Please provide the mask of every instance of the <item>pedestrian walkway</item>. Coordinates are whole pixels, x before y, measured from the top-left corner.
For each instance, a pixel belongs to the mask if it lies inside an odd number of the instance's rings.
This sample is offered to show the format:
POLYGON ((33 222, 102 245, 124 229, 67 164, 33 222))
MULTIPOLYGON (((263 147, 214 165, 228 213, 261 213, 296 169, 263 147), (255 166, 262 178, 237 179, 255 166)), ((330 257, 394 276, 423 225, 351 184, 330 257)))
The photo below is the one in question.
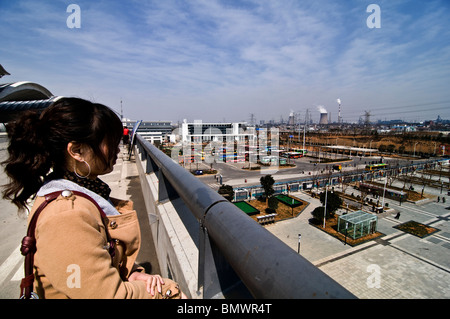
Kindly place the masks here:
POLYGON ((449 221, 450 213, 444 206, 438 206, 434 203, 428 203, 418 207, 409 203, 403 203, 400 221, 394 218, 396 211, 378 220, 378 230, 384 233, 384 237, 353 247, 347 245, 309 224, 308 220, 311 216, 310 212, 316 207, 321 205, 319 201, 302 192, 290 194, 311 203, 297 218, 280 222, 266 227, 271 232, 278 237, 293 249, 298 251, 298 234, 301 234, 300 253, 302 255, 359 298, 406 298, 450 298, 450 225, 449 221), (416 220, 441 230, 430 237, 420 238, 393 228, 393 226, 409 220, 416 220))
POLYGON ((141 231, 141 248, 137 259, 137 263, 143 266, 149 274, 159 274, 160 271, 152 235, 140 183, 138 172, 133 154, 130 160, 126 150, 122 150, 112 173, 99 177, 110 186, 111 190, 110 196, 116 198, 130 200, 134 202, 134 208, 137 212, 141 231))

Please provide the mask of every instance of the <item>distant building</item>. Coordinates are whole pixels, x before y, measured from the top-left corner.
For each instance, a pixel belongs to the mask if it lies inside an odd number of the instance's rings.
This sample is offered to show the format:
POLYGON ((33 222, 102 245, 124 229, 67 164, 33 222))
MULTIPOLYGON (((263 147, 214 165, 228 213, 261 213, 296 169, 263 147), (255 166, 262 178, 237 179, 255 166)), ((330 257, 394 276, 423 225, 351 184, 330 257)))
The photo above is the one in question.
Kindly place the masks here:
POLYGON ((231 139, 235 141, 256 140, 256 133, 254 127, 247 127, 245 123, 204 123, 200 121, 192 123, 188 123, 186 120, 184 120, 179 131, 180 138, 183 143, 195 141, 197 137, 202 141, 224 141, 228 139, 231 139))
POLYGON ((412 126, 406 125, 396 125, 392 127, 392 130, 399 132, 411 132, 416 131, 416 128, 412 126))
MULTIPOLYGON (((165 121, 143 121, 138 128, 137 132, 145 139, 149 141, 153 144, 157 142, 161 143, 172 133, 173 129, 171 122, 165 121)), ((132 129, 136 121, 127 120, 123 120, 122 123, 130 129, 132 129)))

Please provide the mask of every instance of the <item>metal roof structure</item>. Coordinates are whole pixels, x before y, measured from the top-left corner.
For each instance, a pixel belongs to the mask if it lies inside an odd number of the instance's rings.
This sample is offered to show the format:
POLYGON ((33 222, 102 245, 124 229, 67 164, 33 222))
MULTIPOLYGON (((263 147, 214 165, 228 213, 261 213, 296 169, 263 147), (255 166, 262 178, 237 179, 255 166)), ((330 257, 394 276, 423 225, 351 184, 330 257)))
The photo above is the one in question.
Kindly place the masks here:
POLYGON ((23 111, 30 110, 42 111, 44 109, 54 102, 61 98, 61 96, 55 96, 46 88, 39 84, 27 81, 21 81, 23 82, 8 83, 0 84, 0 123, 6 123, 15 120, 23 111))
POLYGON ((39 84, 27 81, 20 82, 0 84, 0 102, 9 101, 24 101, 35 100, 48 99, 52 97, 53 95, 49 90, 39 84))
POLYGON ((5 75, 10 75, 10 73, 9 73, 5 70, 1 64, 0 65, 0 78, 4 76, 5 75))
POLYGON ((14 101, 0 102, 0 123, 6 123, 14 120, 24 111, 29 110, 42 111, 54 102, 61 98, 61 96, 55 96, 48 99, 43 100, 21 101, 14 101))

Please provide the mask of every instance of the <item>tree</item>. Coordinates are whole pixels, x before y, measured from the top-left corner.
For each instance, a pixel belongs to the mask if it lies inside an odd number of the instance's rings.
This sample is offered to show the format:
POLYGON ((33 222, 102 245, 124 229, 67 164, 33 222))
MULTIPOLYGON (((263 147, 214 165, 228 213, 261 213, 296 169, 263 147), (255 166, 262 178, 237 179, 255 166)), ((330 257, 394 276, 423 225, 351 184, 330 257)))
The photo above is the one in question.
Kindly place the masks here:
POLYGON ((359 189, 360 193, 361 205, 361 209, 363 209, 364 203, 366 198, 369 194, 369 189, 366 187, 361 187, 361 181, 359 189))
POLYGON ((221 185, 218 191, 218 193, 224 197, 226 199, 230 201, 232 201, 234 197, 234 191, 232 186, 223 184, 224 185, 221 185))
MULTIPOLYGON (((343 203, 342 199, 339 196, 339 195, 333 192, 328 191, 327 194, 323 191, 320 196, 320 201, 324 206, 325 204, 325 195, 327 198, 326 208, 327 210, 327 218, 333 216, 337 209, 339 209, 343 203)), ((322 217, 323 215, 323 210, 322 212, 322 217)))
POLYGON ((395 149, 395 145, 393 144, 389 144, 386 149, 388 153, 389 152, 391 154, 393 153, 395 149))
POLYGON ((268 206, 268 198, 274 194, 274 191, 273 186, 275 182, 272 176, 270 174, 260 178, 260 182, 264 190, 264 194, 266 199, 266 203, 268 206))
POLYGON ((278 208, 278 203, 279 203, 278 199, 272 196, 268 200, 268 208, 266 209, 266 213, 271 214, 271 213, 275 213, 277 208, 278 208))
MULTIPOLYGON (((316 207, 311 214, 316 221, 315 220, 314 224, 321 222, 319 223, 323 223, 324 213, 325 208, 322 206, 318 206, 320 207, 316 207)), ((328 210, 328 204, 327 206, 326 219, 328 219, 332 216, 328 210)))

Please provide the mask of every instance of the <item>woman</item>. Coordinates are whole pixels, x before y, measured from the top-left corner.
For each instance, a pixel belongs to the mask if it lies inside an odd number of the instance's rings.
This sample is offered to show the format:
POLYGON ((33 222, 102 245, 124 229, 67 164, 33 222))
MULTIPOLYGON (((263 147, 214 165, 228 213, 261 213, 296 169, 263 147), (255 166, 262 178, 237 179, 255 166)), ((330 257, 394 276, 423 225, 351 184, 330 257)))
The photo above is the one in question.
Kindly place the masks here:
POLYGON ((44 208, 38 217, 35 231, 36 247, 34 258, 34 290, 40 298, 186 298, 174 282, 156 275, 147 274, 134 263, 141 243, 137 217, 131 202, 109 199, 110 188, 97 177, 111 172, 116 161, 123 130, 122 123, 115 113, 105 106, 76 98, 65 98, 55 102, 40 114, 28 112, 18 121, 8 124, 7 128, 10 141, 8 149, 9 157, 3 164, 11 182, 5 186, 3 197, 9 199, 22 211, 27 208, 27 200, 36 198, 29 216, 29 221, 40 205, 55 192, 57 197, 44 208))

